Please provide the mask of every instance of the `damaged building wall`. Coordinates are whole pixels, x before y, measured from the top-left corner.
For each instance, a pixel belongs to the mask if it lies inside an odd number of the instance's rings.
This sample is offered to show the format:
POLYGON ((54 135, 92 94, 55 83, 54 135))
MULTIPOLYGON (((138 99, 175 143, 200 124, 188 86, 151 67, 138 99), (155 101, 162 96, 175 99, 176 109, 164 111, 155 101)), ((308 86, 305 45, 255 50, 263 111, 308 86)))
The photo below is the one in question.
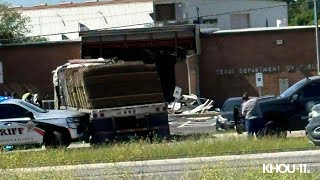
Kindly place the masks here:
POLYGON ((16 45, 0 46, 0 60, 3 65, 3 77, 4 83, 0 85, 0 91, 16 91, 20 96, 25 90, 30 89, 40 94, 45 99, 49 98, 53 98, 52 72, 56 67, 65 63, 71 59, 76 59, 81 57, 81 42, 78 41, 74 42, 49 42, 34 44, 16 45))
POLYGON ((197 83, 196 60, 196 56, 194 55, 187 56, 187 58, 185 60, 181 61, 177 61, 177 63, 175 65, 175 78, 176 86, 182 88, 182 94, 193 94, 197 95, 197 83))
POLYGON ((202 35, 201 40, 202 51, 200 59, 200 90, 202 96, 215 99, 220 105, 229 97, 240 96, 246 91, 253 96, 258 96, 259 92, 256 86, 255 72, 263 72, 264 87, 262 89, 262 95, 276 94, 277 96, 280 92, 280 87, 279 83, 283 80, 288 80, 288 86, 292 85, 296 82, 305 77, 311 76, 316 74, 316 60, 314 35, 314 28, 307 27, 305 28, 285 28, 277 30, 245 31, 218 32, 211 34, 206 34, 202 35))

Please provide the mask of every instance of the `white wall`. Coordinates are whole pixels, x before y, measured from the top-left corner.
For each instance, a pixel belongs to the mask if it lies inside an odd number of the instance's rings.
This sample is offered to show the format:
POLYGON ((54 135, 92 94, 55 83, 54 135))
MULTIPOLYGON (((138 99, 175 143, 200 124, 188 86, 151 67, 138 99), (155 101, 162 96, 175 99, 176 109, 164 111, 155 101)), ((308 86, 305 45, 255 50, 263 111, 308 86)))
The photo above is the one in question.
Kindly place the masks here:
POLYGON ((200 16, 215 15, 217 16, 203 17, 206 18, 218 18, 218 27, 221 29, 231 29, 230 17, 230 13, 240 11, 246 11, 241 13, 250 13, 250 23, 251 27, 266 27, 266 18, 268 21, 269 27, 276 26, 276 20, 281 19, 288 19, 288 13, 287 9, 286 2, 279 2, 268 0, 182 0, 159 0, 154 3, 157 4, 168 3, 172 2, 185 4, 182 6, 184 9, 184 16, 191 19, 192 18, 197 17, 197 12, 196 7, 199 7, 200 16), (245 10, 256 9, 261 8, 262 9, 256 10, 247 11, 245 10), (284 6, 276 7, 273 6, 285 5, 284 6), (265 8, 267 7, 274 7, 272 8, 265 8))
MULTIPOLYGON (((86 25, 91 30, 123 26, 127 26, 124 28, 133 28, 146 27, 143 25, 129 26, 129 25, 149 23, 153 23, 153 19, 148 15, 154 12, 153 2, 136 2, 138 3, 116 4, 110 4, 95 6, 87 6, 67 8, 55 8, 28 10, 22 11, 23 14, 31 18, 30 26, 32 26, 32 30, 29 36, 36 36, 38 35, 45 36, 51 40, 62 40, 62 34, 71 39, 75 39, 79 38, 79 28, 78 24, 81 23, 86 25)), ((267 0, 156 0, 154 4, 169 3, 180 3, 180 6, 176 5, 176 9, 181 9, 182 14, 176 16, 179 18, 185 18, 190 19, 190 23, 197 15, 196 7, 200 8, 200 16, 212 15, 214 14, 217 16, 205 17, 203 18, 217 18, 218 22, 217 27, 221 29, 231 29, 230 18, 230 13, 238 11, 282 5, 287 4, 284 2, 278 2, 267 0)), ((268 19, 269 26, 276 26, 276 20, 281 19, 287 19, 287 6, 280 7, 248 11, 243 13, 250 13, 250 27, 266 27, 266 19, 268 19)))
POLYGON ((153 21, 149 14, 153 12, 153 2, 138 2, 140 3, 117 4, 113 4, 94 6, 87 6, 67 8, 52 8, 42 9, 28 10, 22 11, 23 14, 30 17, 32 21, 28 24, 33 27, 30 36, 45 35, 51 34, 49 35, 50 40, 61 40, 61 34, 68 33, 65 35, 73 39, 75 38, 79 38, 79 35, 74 34, 79 31, 79 23, 85 24, 90 30, 94 30, 98 29, 109 28, 139 24, 148 23, 152 23, 153 21), (75 32, 70 34, 69 32, 75 32), (50 35, 52 34, 58 34, 56 35, 50 35))

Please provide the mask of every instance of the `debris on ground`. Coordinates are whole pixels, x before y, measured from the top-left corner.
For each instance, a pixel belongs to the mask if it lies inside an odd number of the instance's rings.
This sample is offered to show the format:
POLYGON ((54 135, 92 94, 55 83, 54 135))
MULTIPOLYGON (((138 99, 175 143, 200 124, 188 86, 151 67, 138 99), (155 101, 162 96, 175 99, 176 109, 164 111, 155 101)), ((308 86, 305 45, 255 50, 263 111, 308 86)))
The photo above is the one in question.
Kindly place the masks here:
POLYGON ((204 98, 200 98, 193 94, 189 95, 183 95, 178 99, 175 100, 175 102, 171 102, 168 106, 169 113, 172 114, 190 115, 203 114, 218 114, 219 110, 218 109, 214 109, 215 101, 211 99, 204 98))

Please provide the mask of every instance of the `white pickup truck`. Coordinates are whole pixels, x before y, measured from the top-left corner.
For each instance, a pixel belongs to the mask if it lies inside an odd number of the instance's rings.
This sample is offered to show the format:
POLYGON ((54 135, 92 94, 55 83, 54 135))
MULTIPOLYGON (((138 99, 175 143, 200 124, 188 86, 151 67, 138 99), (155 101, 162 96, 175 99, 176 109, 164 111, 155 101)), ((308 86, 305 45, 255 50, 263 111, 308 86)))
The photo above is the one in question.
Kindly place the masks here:
POLYGON ((75 141, 82 137, 82 123, 89 118, 86 114, 75 111, 65 110, 44 110, 28 102, 17 99, 3 99, 0 103, 0 146, 13 145, 36 144, 43 144, 47 147, 51 147, 68 146, 73 141, 75 141))

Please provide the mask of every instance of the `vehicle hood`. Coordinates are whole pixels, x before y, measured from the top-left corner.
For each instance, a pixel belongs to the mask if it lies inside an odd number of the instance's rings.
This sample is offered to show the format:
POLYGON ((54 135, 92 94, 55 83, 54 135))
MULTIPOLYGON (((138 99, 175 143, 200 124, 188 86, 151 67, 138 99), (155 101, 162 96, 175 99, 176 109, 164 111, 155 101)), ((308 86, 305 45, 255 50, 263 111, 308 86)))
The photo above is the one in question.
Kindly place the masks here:
POLYGON ((233 117, 234 119, 233 115, 234 117, 233 112, 234 111, 223 111, 225 112, 220 112, 220 115, 225 118, 229 120, 227 121, 233 121, 233 117))
POLYGON ((264 102, 273 101, 278 99, 282 97, 279 96, 267 96, 263 97, 258 97, 258 102, 264 102))
POLYGON ((259 97, 257 101, 258 104, 262 105, 277 104, 278 101, 279 103, 284 101, 286 98, 283 98, 279 96, 271 96, 273 97, 267 96, 269 97, 259 97))
POLYGON ((279 111, 284 111, 283 103, 287 103, 285 102, 290 101, 285 97, 275 96, 273 97, 259 98, 257 102, 257 104, 260 109, 260 111, 261 113, 268 112, 276 110, 279 111))
POLYGON ((35 114, 35 118, 49 119, 53 118, 51 119, 62 118, 75 117, 79 117, 85 114, 82 113, 77 111, 65 110, 49 110, 49 111, 45 113, 41 113, 35 114))

